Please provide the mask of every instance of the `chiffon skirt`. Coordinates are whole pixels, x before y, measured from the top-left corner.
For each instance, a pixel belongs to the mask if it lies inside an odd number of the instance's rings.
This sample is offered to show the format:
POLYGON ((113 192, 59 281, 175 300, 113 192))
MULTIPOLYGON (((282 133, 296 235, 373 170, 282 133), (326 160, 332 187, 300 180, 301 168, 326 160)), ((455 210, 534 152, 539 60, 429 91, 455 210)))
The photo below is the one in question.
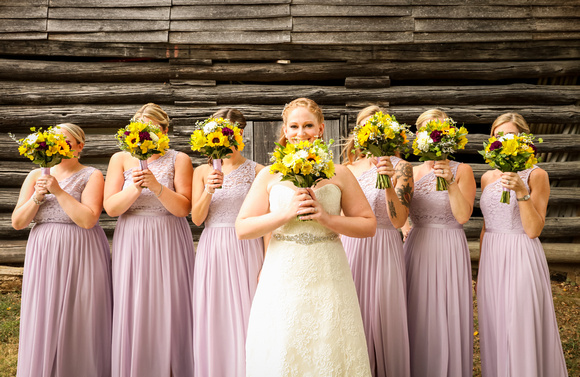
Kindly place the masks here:
POLYGON ((530 377, 556 377, 567 376, 566 368, 555 315, 548 268, 544 252, 539 239, 531 239, 524 233, 514 234, 486 232, 483 239, 478 282, 478 305, 481 346, 482 376, 507 377, 525 376, 530 377))
POLYGON ((176 377, 189 377, 193 375, 193 348, 192 331, 193 319, 192 304, 194 257, 194 246, 190 229, 185 218, 179 218, 172 215, 136 215, 124 214, 118 220, 113 241, 113 284, 114 298, 112 360, 113 376, 128 377, 163 377, 172 375, 176 377))
POLYGON ((100 225, 86 230, 75 224, 55 223, 41 223, 33 227, 27 244, 22 293, 17 377, 59 376, 64 377, 93 376, 97 377, 110 376, 112 298, 109 243, 100 225))
POLYGON ((405 263, 401 236, 397 230, 391 229, 378 228, 375 236, 370 238, 354 238, 342 236, 342 240, 352 272, 355 285, 358 295, 365 332, 371 368, 372 376, 397 376, 404 377, 410 375, 409 342, 407 321, 406 282, 405 263))
POLYGON ((463 229, 459 227, 434 225, 430 227, 413 226, 404 246, 407 271, 408 319, 412 376, 446 376, 451 377, 472 375, 473 333, 471 264, 468 246, 463 229))
POLYGON ((245 376, 245 343, 250 310, 264 256, 263 239, 238 240, 234 227, 206 227, 202 234, 197 248, 194 279, 194 354, 196 376, 222 376, 226 377, 245 376))

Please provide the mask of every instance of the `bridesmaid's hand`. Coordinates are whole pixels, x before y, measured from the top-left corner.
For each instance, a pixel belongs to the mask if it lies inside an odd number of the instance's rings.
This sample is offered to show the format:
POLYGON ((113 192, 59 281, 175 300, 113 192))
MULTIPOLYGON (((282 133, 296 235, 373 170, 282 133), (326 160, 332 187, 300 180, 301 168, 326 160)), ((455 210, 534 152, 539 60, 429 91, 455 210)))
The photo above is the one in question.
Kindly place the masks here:
POLYGON ((501 174, 501 182, 502 186, 508 189, 516 192, 516 197, 522 197, 529 194, 528 190, 518 174, 513 172, 506 172, 501 174))
POLYGON ((134 169, 133 168, 132 175, 132 179, 134 183, 135 188, 139 191, 142 191, 143 187, 145 186, 143 182, 144 178, 143 179, 143 174, 144 170, 134 169))
POLYGON ((141 171, 142 182, 142 186, 147 188, 151 191, 157 195, 162 191, 161 183, 159 183, 154 175, 149 169, 146 169, 141 171))
POLYGON ((453 179, 453 174, 449 165, 449 160, 438 160, 440 161, 435 161, 433 167, 434 173, 437 177, 441 177, 444 178, 449 184, 453 179))
POLYGON ((63 191, 55 177, 51 175, 41 175, 38 179, 35 187, 38 187, 44 189, 46 194, 50 193, 56 195, 60 194, 63 191))
POLYGON ((223 177, 224 177, 223 173, 219 171, 214 169, 207 177, 205 183, 206 181, 206 187, 209 193, 213 194, 217 188, 222 187, 223 183, 223 177))
POLYGON ((392 180, 396 172, 390 160, 390 157, 386 156, 388 157, 381 157, 377 158, 376 167, 377 165, 377 173, 383 175, 387 175, 392 180))
POLYGON ((324 223, 324 219, 329 215, 323 208, 321 204, 317 201, 316 196, 312 188, 307 188, 308 198, 302 202, 299 209, 298 214, 301 220, 316 220, 317 222, 324 223))
POLYGON ((45 195, 49 193, 49 192, 44 183, 40 182, 39 183, 38 179, 34 186, 34 194, 33 194, 37 200, 41 202, 45 199, 45 195))

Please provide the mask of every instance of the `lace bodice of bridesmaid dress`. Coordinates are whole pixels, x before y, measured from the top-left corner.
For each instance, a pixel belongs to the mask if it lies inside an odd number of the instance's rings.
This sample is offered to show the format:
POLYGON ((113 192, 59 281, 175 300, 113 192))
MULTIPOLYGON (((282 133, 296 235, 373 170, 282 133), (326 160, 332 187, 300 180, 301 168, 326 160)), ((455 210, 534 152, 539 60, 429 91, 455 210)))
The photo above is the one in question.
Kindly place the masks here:
MULTIPOLYGON (((409 215, 414 226, 431 224, 450 225, 455 227, 460 226, 453 215, 449 199, 448 191, 436 191, 436 177, 432 170, 415 183, 414 194, 410 207, 409 215)), ((460 163, 451 160, 449 163, 453 176, 456 177, 457 171, 460 163)))
MULTIPOLYGON (((40 206, 34 218, 34 223, 74 223, 62 208, 58 202, 57 198, 52 194, 45 195, 45 203, 40 206)), ((59 186, 66 192, 80 202, 82 193, 83 192, 90 177, 96 169, 92 167, 85 167, 59 183, 59 186)))
MULTIPOLYGON (((496 181, 486 186, 481 196, 480 205, 485 222, 486 230, 494 230, 503 232, 508 231, 524 231, 521 220, 518 202, 516 196, 515 191, 510 191, 510 204, 500 203, 500 200, 503 189, 500 177, 496 181)), ((529 192, 529 177, 531 173, 536 167, 531 168, 518 173, 529 192)))
MULTIPOLYGON (((167 189, 174 190, 175 160, 177 156, 178 152, 174 150, 168 150, 164 155, 153 161, 148 163, 148 168, 154 175, 157 181, 167 189)), ((144 188, 139 196, 129 208, 126 213, 130 214, 138 212, 145 212, 160 215, 167 215, 171 213, 165 208, 152 191, 146 188, 144 188)), ((133 184, 132 175, 132 171, 138 168, 132 168, 123 172, 125 181, 123 189, 133 184)))
MULTIPOLYGON (((377 227, 380 228, 395 229, 393 226, 389 217, 386 201, 385 190, 380 189, 376 189, 377 169, 375 165, 372 168, 362 173, 357 179, 377 219, 377 227)), ((391 155, 390 159, 394 169, 402 159, 391 155)))
MULTIPOLYGON (((289 235, 307 235, 317 237, 331 237, 337 234, 315 221, 301 221, 296 218, 290 221, 273 232, 274 234, 289 235)), ((317 199, 327 213, 333 215, 340 215, 341 211, 341 199, 342 193, 339 187, 334 184, 327 184, 319 188, 314 189, 315 194, 317 199)), ((294 193, 294 189, 282 184, 277 184, 272 187, 270 194, 270 208, 271 212, 276 212, 288 205, 294 193)))
POLYGON ((256 163, 250 160, 246 160, 237 168, 228 174, 224 176, 223 184, 221 189, 216 189, 211 199, 211 203, 209 209, 205 222, 205 226, 214 226, 218 224, 222 224, 234 226, 235 221, 244 200, 254 180, 255 176, 256 163))

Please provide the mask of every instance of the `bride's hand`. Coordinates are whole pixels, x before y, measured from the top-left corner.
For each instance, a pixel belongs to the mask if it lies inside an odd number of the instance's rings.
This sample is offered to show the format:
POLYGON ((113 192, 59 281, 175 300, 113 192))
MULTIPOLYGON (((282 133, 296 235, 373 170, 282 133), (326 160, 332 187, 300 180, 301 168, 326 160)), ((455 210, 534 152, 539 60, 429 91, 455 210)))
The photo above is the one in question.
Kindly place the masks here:
POLYGON ((321 204, 317 201, 316 196, 312 188, 303 189, 301 190, 305 190, 308 196, 305 200, 300 203, 300 207, 298 213, 301 220, 315 220, 319 222, 325 218, 329 213, 325 212, 321 204))
POLYGON ((302 211, 305 206, 304 202, 311 199, 311 198, 307 190, 303 188, 298 188, 294 193, 292 198, 288 206, 286 214, 286 219, 289 220, 295 219, 297 215, 300 215, 300 211, 302 211))

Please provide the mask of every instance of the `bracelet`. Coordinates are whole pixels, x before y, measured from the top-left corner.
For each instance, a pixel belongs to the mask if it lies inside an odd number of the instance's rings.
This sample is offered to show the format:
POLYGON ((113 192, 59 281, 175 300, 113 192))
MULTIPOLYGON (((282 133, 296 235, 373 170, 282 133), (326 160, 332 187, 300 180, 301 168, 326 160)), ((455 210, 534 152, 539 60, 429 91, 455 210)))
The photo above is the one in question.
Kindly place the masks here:
POLYGON ((530 199, 530 195, 528 194, 520 198, 517 198, 517 201, 528 201, 530 199))
POLYGON ((208 186, 206 183, 204 190, 207 194, 212 195, 216 192, 214 191, 215 192, 211 192, 208 190, 208 186))
POLYGON ((37 199, 35 194, 33 194, 32 198, 34 203, 39 206, 43 204, 45 202, 46 198, 42 198, 44 199, 42 200, 41 201, 37 199))
POLYGON ((451 181, 447 182, 448 185, 450 185, 454 183, 455 183, 455 178, 453 175, 451 181))
POLYGON ((157 193, 156 196, 158 199, 161 195, 163 191, 164 187, 165 186, 161 185, 161 188, 158 195, 157 193))

